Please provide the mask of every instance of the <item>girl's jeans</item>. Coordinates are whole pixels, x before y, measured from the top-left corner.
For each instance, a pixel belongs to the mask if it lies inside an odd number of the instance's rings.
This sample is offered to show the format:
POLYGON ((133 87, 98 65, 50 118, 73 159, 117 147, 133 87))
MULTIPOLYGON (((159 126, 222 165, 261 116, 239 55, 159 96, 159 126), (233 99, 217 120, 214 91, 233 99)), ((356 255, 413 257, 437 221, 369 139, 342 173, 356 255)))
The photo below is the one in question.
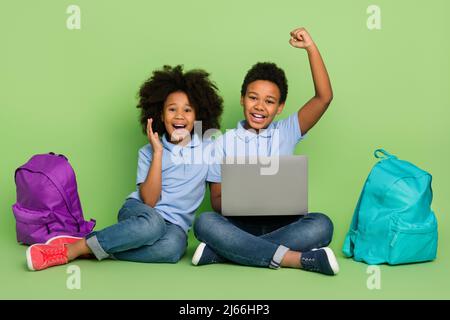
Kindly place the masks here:
POLYGON ((164 220, 158 212, 153 208, 136 199, 128 198, 118 213, 118 223, 108 227, 102 230, 93 232, 86 237, 87 244, 98 260, 109 258, 131 261, 142 262, 163 262, 174 263, 180 260, 186 250, 187 244, 187 236, 183 229, 176 225, 164 220))

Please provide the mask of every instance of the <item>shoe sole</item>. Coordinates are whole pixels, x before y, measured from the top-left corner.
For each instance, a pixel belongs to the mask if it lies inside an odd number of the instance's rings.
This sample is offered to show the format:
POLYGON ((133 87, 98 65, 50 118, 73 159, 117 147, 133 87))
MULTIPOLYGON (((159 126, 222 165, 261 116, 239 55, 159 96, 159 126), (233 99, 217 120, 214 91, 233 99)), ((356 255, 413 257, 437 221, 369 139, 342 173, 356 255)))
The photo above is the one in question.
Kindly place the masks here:
POLYGON ((26 252, 26 256, 28 269, 32 271, 36 271, 33 267, 32 263, 31 254, 31 248, 35 245, 31 245, 30 248, 29 246, 26 252))
POLYGON ((69 236, 59 235, 61 236, 56 236, 54 237, 49 239, 45 244, 49 245, 52 241, 62 238, 66 238, 73 239, 81 240, 83 238, 79 237, 69 236))
POLYGON ((326 247, 322 249, 324 249, 327 255, 328 260, 332 269, 334 274, 336 275, 339 271, 339 266, 336 258, 333 252, 330 247, 326 247))
POLYGON ((195 252, 192 259, 192 264, 194 265, 198 265, 200 259, 203 253, 204 249, 206 246, 206 244, 202 242, 203 243, 200 243, 195 252))

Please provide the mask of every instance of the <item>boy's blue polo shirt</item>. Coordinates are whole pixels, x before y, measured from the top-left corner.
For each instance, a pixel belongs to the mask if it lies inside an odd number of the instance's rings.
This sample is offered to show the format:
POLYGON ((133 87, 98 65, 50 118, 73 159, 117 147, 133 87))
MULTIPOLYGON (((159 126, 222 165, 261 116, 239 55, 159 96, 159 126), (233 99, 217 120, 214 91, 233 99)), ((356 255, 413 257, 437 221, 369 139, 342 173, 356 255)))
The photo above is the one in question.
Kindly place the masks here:
POLYGON ((215 140, 212 155, 214 161, 209 168, 208 178, 210 182, 221 183, 221 163, 223 163, 225 157, 246 156, 259 156, 266 157, 282 155, 293 155, 296 144, 303 138, 298 119, 298 111, 286 118, 279 121, 272 122, 269 127, 257 134, 254 130, 248 130, 244 128, 245 120, 238 122, 237 128, 230 130, 215 140))
MULTIPOLYGON (((199 161, 198 157, 202 155, 207 146, 211 142, 201 140, 198 136, 194 134, 192 140, 184 148, 167 141, 165 134, 162 138, 163 149, 162 164, 162 188, 160 200, 156 203, 155 208, 161 215, 166 220, 179 226, 187 233, 192 224, 195 217, 194 213, 200 205, 204 196, 208 170, 207 162, 203 161, 199 161)), ((138 163, 136 184, 137 186, 136 191, 130 194, 127 198, 134 198, 142 201, 139 190, 139 185, 146 180, 152 159, 152 148, 149 143, 140 149, 138 155, 138 163)))

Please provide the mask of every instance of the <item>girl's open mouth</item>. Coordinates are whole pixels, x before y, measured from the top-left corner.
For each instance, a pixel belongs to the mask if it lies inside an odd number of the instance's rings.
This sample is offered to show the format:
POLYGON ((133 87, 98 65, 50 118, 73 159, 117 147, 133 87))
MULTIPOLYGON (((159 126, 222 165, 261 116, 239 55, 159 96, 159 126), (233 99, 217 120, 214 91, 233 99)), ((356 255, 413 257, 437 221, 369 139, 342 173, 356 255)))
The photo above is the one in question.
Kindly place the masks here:
POLYGON ((173 124, 173 126, 176 130, 181 129, 185 129, 186 127, 186 125, 180 124, 173 124))

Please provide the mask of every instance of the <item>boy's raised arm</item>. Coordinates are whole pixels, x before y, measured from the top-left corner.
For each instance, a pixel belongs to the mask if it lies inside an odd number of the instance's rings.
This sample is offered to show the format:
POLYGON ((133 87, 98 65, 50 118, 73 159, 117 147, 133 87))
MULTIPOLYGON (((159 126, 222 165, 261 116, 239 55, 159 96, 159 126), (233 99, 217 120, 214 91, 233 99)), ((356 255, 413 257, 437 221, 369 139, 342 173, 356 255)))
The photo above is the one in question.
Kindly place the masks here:
POLYGON ((289 43, 296 48, 302 48, 307 51, 311 69, 314 84, 315 94, 310 100, 299 109, 298 113, 298 117, 302 135, 306 134, 320 119, 327 109, 333 98, 333 93, 329 77, 325 66, 319 51, 309 34, 304 28, 299 28, 294 30, 290 33, 291 37, 289 43))

